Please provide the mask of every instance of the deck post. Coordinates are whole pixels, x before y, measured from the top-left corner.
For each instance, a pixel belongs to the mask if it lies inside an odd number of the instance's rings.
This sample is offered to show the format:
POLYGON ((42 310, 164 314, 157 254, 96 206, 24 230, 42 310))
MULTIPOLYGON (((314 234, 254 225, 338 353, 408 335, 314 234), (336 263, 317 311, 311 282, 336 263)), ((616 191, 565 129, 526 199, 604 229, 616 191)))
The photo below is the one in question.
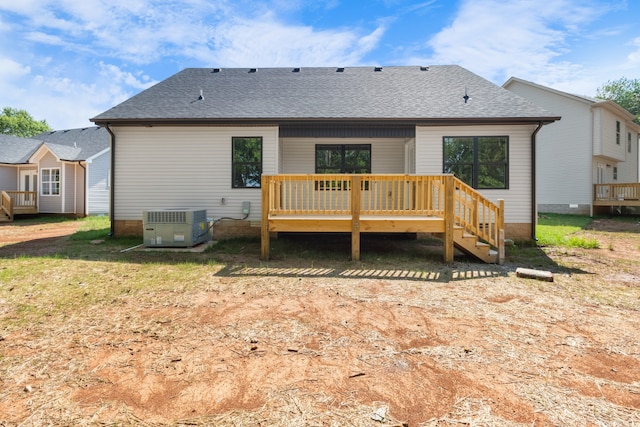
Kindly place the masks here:
POLYGON ((263 175, 261 178, 262 201, 261 199, 261 260, 269 260, 270 244, 270 239, 268 219, 269 219, 270 195, 269 186, 270 182, 267 176, 263 175))
POLYGON ((498 264, 500 265, 504 264, 505 258, 505 242, 504 219, 504 199, 498 199, 499 209, 497 221, 498 233, 498 264))
POLYGON ((444 251, 444 262, 449 263, 453 263, 454 259, 454 236, 455 214, 455 204, 454 200, 455 190, 453 175, 448 175, 444 177, 445 181, 445 191, 444 206, 445 210, 444 214, 445 218, 445 228, 444 251))
POLYGON ((352 231, 351 242, 351 259, 357 262, 360 258, 360 212, 361 194, 360 196, 361 188, 361 177, 354 175, 351 178, 351 203, 352 231))

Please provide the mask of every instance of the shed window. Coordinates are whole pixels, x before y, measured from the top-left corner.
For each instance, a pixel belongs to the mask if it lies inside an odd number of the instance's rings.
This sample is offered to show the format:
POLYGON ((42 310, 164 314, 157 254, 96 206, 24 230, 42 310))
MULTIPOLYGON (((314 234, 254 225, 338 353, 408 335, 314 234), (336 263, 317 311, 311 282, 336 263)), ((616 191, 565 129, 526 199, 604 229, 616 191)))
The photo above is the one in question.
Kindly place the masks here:
POLYGON ((232 188, 260 188, 261 184, 262 166, 262 137, 232 137, 232 188))
POLYGON ((508 189, 508 177, 509 173, 508 162, 508 144, 509 140, 507 136, 491 136, 487 137, 443 137, 443 173, 451 173, 472 187, 478 189, 508 189))
POLYGON ((60 195, 60 180, 61 180, 59 168, 42 168, 41 171, 41 195, 60 195))

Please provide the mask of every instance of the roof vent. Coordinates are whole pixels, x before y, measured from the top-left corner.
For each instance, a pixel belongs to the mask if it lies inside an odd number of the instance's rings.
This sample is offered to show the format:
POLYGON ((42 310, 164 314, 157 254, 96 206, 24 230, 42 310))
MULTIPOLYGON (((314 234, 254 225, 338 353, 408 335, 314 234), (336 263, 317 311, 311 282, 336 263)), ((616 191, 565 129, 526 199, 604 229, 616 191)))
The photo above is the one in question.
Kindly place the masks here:
POLYGON ((429 71, 429 66, 421 66, 420 69, 422 71, 429 71))
POLYGON ((204 100, 204 96, 203 91, 204 90, 200 89, 200 94, 198 98, 198 100, 204 100))
POLYGON ((374 70, 376 72, 380 72, 382 71, 382 67, 375 67, 374 70))
POLYGON ((217 73, 221 72, 221 69, 219 68, 213 68, 212 73, 217 73))
POLYGON ((301 72, 300 71, 300 68, 298 67, 294 68, 293 68, 292 72, 297 73, 301 72))
POLYGON ((345 68, 343 67, 338 67, 336 70, 336 72, 344 72, 345 68))
POLYGON ((251 73, 255 73, 259 70, 256 68, 250 68, 248 72, 251 73))

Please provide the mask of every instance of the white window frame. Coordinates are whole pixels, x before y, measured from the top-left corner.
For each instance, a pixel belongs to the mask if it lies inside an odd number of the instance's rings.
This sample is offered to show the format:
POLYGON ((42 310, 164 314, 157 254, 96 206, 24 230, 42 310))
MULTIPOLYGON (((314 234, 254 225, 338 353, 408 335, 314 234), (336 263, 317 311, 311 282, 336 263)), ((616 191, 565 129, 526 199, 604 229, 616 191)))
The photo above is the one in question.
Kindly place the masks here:
POLYGON ((61 192, 61 168, 42 168, 40 174, 40 192, 41 196, 60 196, 61 192), (57 181, 52 180, 54 173, 57 173, 57 181), (45 171, 48 172, 48 176, 45 180, 45 171), (57 187, 54 185, 57 184, 57 187))

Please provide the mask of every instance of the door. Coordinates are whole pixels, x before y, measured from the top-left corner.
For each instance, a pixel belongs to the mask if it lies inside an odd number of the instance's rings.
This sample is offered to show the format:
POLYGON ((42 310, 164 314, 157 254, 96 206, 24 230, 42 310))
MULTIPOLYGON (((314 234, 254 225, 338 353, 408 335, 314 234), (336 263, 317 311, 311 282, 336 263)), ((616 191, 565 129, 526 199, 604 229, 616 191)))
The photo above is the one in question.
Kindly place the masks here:
MULTIPOLYGON (((20 186, 19 191, 26 192, 31 192, 36 193, 38 190, 37 178, 38 176, 37 171, 33 170, 21 170, 20 173, 20 186)), ((17 204, 21 206, 34 206, 36 198, 35 194, 21 194, 17 200, 17 204)))

